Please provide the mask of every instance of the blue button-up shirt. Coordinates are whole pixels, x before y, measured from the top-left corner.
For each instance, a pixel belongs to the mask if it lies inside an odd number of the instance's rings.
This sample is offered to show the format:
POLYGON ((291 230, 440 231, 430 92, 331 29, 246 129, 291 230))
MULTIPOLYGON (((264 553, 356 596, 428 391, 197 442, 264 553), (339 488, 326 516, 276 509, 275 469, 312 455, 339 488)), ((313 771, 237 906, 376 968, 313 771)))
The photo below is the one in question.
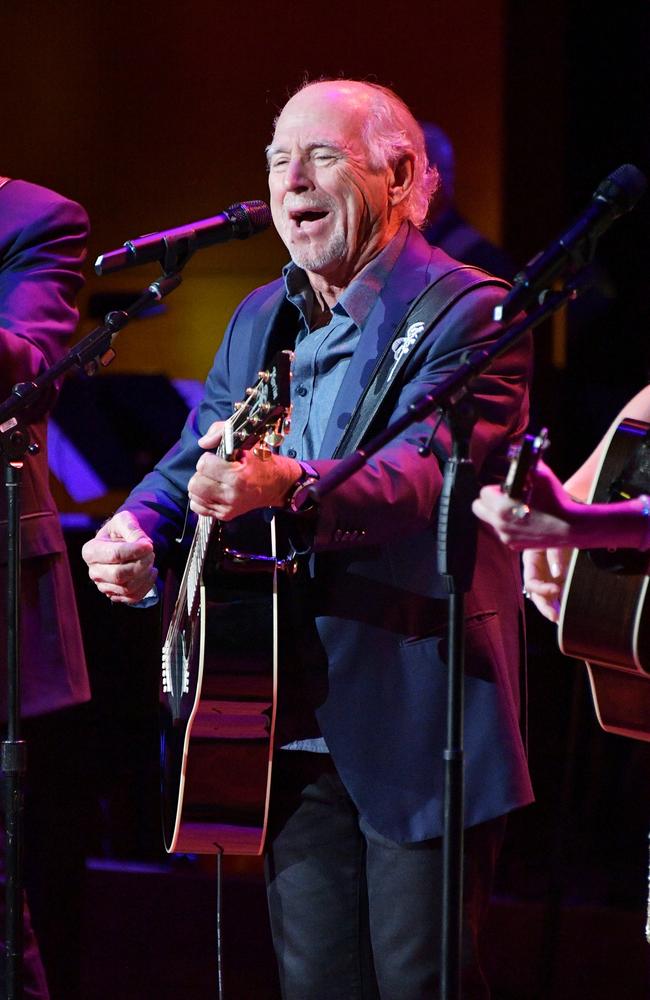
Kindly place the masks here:
MULTIPOLYGON (((408 226, 404 223, 396 235, 379 254, 368 263, 343 292, 331 311, 331 317, 325 325, 310 330, 315 295, 305 272, 292 262, 283 269, 287 297, 300 311, 300 324, 294 349, 291 390, 291 428, 282 445, 281 452, 293 458, 306 460, 318 457, 328 421, 351 358, 357 346, 362 330, 393 267, 406 242, 408 226)), ((327 753, 327 745, 322 737, 295 740, 284 745, 284 749, 327 753)))
POLYGON ((405 223, 386 247, 364 267, 343 292, 331 311, 329 323, 310 330, 314 294, 305 272, 292 262, 283 271, 287 297, 300 311, 300 323, 294 350, 291 396, 291 428, 282 445, 282 453, 298 459, 313 459, 318 457, 330 414, 363 328, 375 304, 377 297, 405 244, 408 227, 405 223))

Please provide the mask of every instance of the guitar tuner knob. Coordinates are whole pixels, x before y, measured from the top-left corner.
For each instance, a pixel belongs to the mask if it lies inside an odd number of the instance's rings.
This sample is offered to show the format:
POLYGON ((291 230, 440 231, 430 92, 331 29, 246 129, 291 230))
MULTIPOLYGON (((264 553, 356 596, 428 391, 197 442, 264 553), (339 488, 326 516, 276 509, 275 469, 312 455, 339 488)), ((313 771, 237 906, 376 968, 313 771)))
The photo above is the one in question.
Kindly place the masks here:
POLYGON ((270 378, 270 373, 267 371, 260 371, 259 370, 258 375, 259 380, 265 383, 268 383, 270 378))

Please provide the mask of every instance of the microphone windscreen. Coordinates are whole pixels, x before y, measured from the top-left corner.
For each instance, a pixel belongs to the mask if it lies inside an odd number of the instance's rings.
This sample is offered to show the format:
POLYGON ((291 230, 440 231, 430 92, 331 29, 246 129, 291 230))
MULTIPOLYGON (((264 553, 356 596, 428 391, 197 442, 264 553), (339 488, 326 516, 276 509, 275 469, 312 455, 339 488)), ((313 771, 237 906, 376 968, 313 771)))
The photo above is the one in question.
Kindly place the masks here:
POLYGON ((620 214, 630 211, 645 192, 647 187, 647 180, 644 174, 635 166, 631 164, 623 164, 602 181, 594 194, 595 199, 608 202, 617 207, 620 214))
POLYGON ((260 200, 252 200, 232 205, 226 209, 226 213, 233 225, 236 238, 244 239, 269 227, 272 220, 270 209, 266 203, 260 200))

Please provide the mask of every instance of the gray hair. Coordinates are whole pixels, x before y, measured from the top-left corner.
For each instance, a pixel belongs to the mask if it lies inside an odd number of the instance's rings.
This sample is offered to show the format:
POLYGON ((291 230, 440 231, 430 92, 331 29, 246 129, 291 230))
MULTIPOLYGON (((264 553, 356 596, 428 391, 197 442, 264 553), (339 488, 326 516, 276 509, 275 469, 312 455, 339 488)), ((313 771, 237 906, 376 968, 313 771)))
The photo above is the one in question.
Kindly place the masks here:
POLYGON ((426 220, 429 204, 440 184, 440 177, 436 166, 429 164, 422 128, 404 101, 389 88, 369 82, 344 79, 323 79, 308 81, 298 88, 298 92, 318 83, 348 84, 366 91, 369 97, 368 115, 363 127, 363 138, 369 153, 371 168, 378 170, 396 166, 403 154, 412 153, 414 157, 414 175, 412 187, 401 206, 405 217, 418 227, 422 226, 426 220))

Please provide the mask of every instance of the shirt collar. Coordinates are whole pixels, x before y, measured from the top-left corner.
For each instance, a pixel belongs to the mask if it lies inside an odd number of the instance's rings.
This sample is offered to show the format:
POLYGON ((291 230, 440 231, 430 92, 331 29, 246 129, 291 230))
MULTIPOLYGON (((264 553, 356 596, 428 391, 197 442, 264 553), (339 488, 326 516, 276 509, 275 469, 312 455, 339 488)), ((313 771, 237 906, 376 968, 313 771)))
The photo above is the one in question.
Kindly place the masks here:
MULTIPOLYGON (((406 242, 409 226, 407 222, 403 222, 396 234, 382 250, 361 270, 344 290, 332 311, 337 314, 348 315, 360 329, 365 323, 406 242)), ((282 274, 284 279, 287 299, 299 308, 307 323, 311 313, 313 293, 305 271, 292 261, 283 268, 282 274)))

